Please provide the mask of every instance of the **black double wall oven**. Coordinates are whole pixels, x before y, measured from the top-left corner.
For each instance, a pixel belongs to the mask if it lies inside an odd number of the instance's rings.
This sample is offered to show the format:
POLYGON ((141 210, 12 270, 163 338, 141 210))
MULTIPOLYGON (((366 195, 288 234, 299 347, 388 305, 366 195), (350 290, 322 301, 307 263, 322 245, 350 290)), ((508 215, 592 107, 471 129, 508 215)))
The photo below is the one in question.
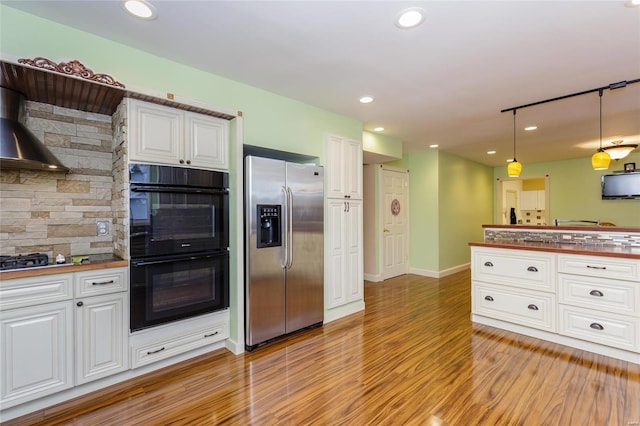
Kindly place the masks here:
POLYGON ((131 164, 129 168, 130 186, 130 304, 130 329, 134 331, 227 308, 229 307, 229 204, 228 174, 223 172, 143 164, 131 164))

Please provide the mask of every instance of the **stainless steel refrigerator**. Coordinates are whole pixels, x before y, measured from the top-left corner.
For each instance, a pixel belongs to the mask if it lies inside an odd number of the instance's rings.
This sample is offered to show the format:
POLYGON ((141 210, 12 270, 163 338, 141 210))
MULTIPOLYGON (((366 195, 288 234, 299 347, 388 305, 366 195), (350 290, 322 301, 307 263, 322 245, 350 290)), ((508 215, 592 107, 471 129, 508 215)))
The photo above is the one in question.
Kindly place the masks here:
POLYGON ((323 265, 323 168, 312 164, 301 164, 247 155, 245 159, 245 281, 245 347, 250 350, 272 339, 304 328, 321 324, 324 316, 323 265))

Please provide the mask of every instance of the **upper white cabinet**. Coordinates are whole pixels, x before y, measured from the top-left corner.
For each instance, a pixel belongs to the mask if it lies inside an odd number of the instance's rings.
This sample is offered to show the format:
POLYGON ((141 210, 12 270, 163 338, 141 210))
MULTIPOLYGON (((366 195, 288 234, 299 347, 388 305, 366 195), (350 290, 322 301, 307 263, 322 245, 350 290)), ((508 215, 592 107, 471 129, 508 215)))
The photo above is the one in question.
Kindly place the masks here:
POLYGON ((128 127, 129 159, 133 161, 155 163, 176 166, 196 167, 206 169, 228 170, 229 122, 218 118, 133 99, 128 99, 128 127))
POLYGON ((535 190, 531 191, 520 191, 520 210, 545 210, 545 191, 541 190, 535 190))
POLYGON ((326 194, 328 198, 333 198, 362 199, 362 178, 363 174, 362 163, 362 145, 360 141, 349 139, 334 135, 328 135, 326 141, 327 168, 326 173, 327 178, 326 187, 326 194))

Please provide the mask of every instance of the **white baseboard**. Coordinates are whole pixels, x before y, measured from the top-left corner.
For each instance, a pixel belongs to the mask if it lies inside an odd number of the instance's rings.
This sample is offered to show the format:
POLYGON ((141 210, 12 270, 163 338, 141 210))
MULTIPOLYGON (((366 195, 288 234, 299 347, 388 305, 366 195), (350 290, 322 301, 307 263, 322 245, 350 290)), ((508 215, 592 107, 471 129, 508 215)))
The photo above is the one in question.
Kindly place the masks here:
POLYGON ((238 355, 244 352, 246 347, 242 344, 238 344, 236 341, 229 338, 225 340, 225 345, 226 349, 233 353, 234 355, 238 355))
POLYGON ((465 264, 459 265, 451 268, 440 271, 435 271, 427 270, 416 268, 410 268, 408 273, 434 278, 440 278, 448 276, 464 270, 470 269, 470 262, 465 264))
POLYGON ((365 309, 365 304, 363 300, 355 302, 325 311, 324 320, 325 324, 352 314, 356 313, 365 309))
POLYGON ((379 282, 383 281, 382 276, 379 274, 370 274, 364 273, 364 280, 372 282, 379 282))

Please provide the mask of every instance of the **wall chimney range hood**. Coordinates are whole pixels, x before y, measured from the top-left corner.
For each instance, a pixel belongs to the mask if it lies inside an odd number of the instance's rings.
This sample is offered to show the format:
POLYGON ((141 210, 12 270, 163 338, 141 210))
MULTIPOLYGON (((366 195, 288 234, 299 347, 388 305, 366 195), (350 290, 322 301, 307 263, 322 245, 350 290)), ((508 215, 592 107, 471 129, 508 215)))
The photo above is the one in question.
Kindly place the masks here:
POLYGON ((1 86, 0 91, 0 168, 43 170, 65 172, 69 172, 69 168, 65 167, 34 134, 25 127, 21 122, 23 118, 25 97, 21 93, 1 86))

